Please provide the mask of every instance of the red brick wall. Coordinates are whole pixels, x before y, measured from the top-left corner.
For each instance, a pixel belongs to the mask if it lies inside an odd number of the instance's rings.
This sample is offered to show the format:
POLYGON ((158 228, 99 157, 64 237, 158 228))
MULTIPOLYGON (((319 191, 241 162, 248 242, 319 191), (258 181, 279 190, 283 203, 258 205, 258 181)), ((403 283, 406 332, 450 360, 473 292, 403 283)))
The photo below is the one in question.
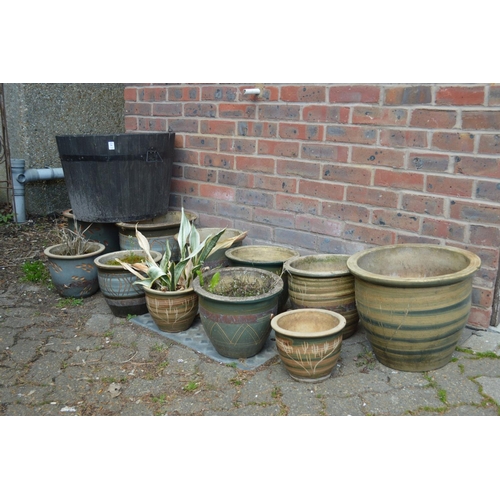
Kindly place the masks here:
POLYGON ((352 253, 370 246, 414 242, 442 244, 470 249, 481 257, 483 264, 474 279, 473 307, 469 321, 470 325, 483 328, 489 326, 498 269, 500 240, 500 85, 316 84, 263 84, 260 96, 243 96, 243 89, 256 87, 252 84, 136 84, 125 88, 126 111, 125 124, 127 132, 172 131, 176 132, 176 151, 171 206, 196 211, 200 227, 226 226, 250 231, 246 243, 273 243, 296 247, 303 253, 352 253))

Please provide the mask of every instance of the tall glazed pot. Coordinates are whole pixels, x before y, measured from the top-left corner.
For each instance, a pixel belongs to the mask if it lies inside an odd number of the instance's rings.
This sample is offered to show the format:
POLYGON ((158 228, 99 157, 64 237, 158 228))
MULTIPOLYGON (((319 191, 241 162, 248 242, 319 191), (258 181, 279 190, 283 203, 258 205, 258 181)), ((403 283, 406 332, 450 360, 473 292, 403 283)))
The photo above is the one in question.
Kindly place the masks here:
POLYGON ((438 369, 446 365, 451 359, 470 312, 473 274, 479 269, 482 260, 474 253, 459 248, 421 244, 405 244, 379 247, 356 253, 347 260, 347 265, 355 277, 355 289, 357 308, 368 339, 378 360, 386 366, 403 371, 426 371, 438 369))

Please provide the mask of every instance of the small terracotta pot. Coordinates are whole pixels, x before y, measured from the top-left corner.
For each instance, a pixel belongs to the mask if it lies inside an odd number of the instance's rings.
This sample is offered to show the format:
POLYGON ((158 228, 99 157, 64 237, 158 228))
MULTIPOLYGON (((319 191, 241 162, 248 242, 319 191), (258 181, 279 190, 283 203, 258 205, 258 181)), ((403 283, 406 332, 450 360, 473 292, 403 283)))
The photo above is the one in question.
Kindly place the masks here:
POLYGON ((342 331, 346 324, 346 319, 338 313, 323 309, 309 309, 290 310, 274 317, 271 321, 271 325, 275 332, 277 349, 282 362, 291 377, 297 381, 306 382, 320 382, 330 377, 339 357, 343 338, 342 331))

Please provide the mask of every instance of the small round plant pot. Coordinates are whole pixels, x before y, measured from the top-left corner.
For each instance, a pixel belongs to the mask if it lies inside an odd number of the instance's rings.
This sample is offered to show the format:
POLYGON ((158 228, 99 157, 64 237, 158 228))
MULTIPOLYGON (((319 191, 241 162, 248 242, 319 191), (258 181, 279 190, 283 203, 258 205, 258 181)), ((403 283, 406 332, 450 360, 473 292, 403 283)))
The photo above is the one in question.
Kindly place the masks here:
POLYGON ((346 263, 355 277, 355 291, 358 311, 369 341, 378 360, 383 364, 394 369, 413 372, 439 369, 450 361, 470 314, 473 274, 480 268, 481 259, 471 252, 459 248, 422 244, 404 244, 378 247, 356 253, 346 263))
POLYGON ((146 299, 147 308, 154 322, 161 331, 172 333, 182 332, 188 330, 194 321, 198 311, 198 296, 192 288, 176 291, 171 291, 164 292, 148 288, 144 288, 146 299))
POLYGON ((210 283, 214 274, 219 273, 219 286, 224 287, 234 282, 235 277, 245 280, 249 283, 257 282, 272 283, 263 294, 241 297, 236 297, 220 295, 207 290, 200 284, 199 277, 194 280, 193 286, 199 297, 199 312, 202 325, 209 339, 216 350, 220 355, 231 359, 248 358, 255 356, 262 350, 271 332, 271 318, 277 313, 278 301, 283 288, 283 282, 272 272, 260 269, 244 267, 227 267, 219 270, 211 270, 203 275, 204 283, 210 283))
POLYGON ((97 267, 94 262, 94 259, 105 251, 105 245, 101 243, 91 242, 91 252, 81 255, 62 255, 63 244, 57 244, 44 249, 44 253, 48 259, 50 276, 57 292, 63 297, 83 298, 88 297, 96 293, 99 288, 97 267))
POLYGON ((282 277, 284 287, 279 299, 278 308, 278 312, 282 312, 288 300, 288 275, 283 272, 283 266, 286 261, 292 258, 300 256, 298 251, 285 247, 280 246, 262 245, 245 245, 237 248, 233 248, 226 250, 225 254, 232 266, 254 267, 270 271, 282 277))
POLYGON ((349 338, 357 331, 359 320, 358 312, 356 307, 354 278, 346 264, 350 256, 342 254, 315 254, 292 258, 284 263, 284 268, 288 276, 288 284, 291 309, 313 308, 329 310, 340 314, 345 317, 347 323, 343 331, 343 339, 349 338))
POLYGON ((271 325, 275 332, 277 349, 281 360, 290 376, 295 380, 302 382, 320 382, 330 377, 339 357, 343 338, 342 331, 346 324, 346 319, 340 314, 324 309, 310 309, 289 310, 274 317, 271 321, 271 325))
MULTIPOLYGON (((148 312, 144 290, 141 285, 135 285, 134 282, 139 281, 137 277, 118 263, 119 265, 109 264, 116 259, 124 260, 127 256, 134 255, 145 257, 145 252, 141 250, 134 250, 132 251, 121 251, 113 252, 99 256, 94 261, 98 270, 98 274, 99 286, 106 302, 114 315, 118 317, 126 317, 130 315, 142 315, 148 312)), ((162 256, 159 252, 151 251, 151 255, 156 262, 160 261, 162 256)))
MULTIPOLYGON (((172 254, 171 260, 178 261, 180 257, 180 253, 179 246, 175 237, 179 230, 181 221, 181 211, 169 211, 168 213, 148 220, 144 220, 137 222, 121 222, 117 223, 119 234, 120 250, 141 250, 140 246, 136 237, 136 228, 146 237, 149 242, 151 249, 164 254, 166 250, 166 245, 168 241, 172 254)), ((184 211, 190 222, 194 222, 198 216, 195 213, 184 211)))

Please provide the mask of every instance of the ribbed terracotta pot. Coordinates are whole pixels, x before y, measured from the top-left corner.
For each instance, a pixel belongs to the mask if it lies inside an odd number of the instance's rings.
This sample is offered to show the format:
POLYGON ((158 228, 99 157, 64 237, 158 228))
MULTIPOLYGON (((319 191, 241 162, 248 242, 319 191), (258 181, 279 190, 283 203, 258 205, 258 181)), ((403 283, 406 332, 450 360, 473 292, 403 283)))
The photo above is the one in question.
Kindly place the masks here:
MULTIPOLYGON (((142 315, 148 313, 144 289, 141 285, 135 285, 134 282, 139 281, 137 277, 119 264, 115 265, 109 264, 117 259, 125 260, 127 256, 134 255, 145 257, 145 252, 141 250, 131 250, 127 251, 118 251, 102 255, 94 259, 98 272, 99 287, 109 307, 114 315, 118 317, 126 317, 129 315, 142 315)), ((156 262, 160 261, 162 256, 159 252, 151 251, 151 255, 156 262)))
POLYGON ((342 331, 346 324, 345 318, 339 314, 325 309, 298 309, 287 311, 276 316, 271 321, 271 325, 275 332, 276 344, 281 361, 292 378, 302 382, 320 382, 330 377, 340 355, 342 340, 343 340, 342 331))
POLYGON ((284 285, 283 290, 280 296, 278 306, 278 312, 282 312, 288 299, 288 275, 282 271, 285 261, 300 255, 298 251, 286 247, 267 245, 246 245, 226 250, 226 254, 231 266, 255 267, 273 272, 281 277, 284 285))
POLYGON ((166 292, 156 290, 148 288, 144 288, 146 299, 147 308, 153 320, 160 330, 171 333, 176 333, 188 330, 194 321, 198 311, 198 296, 192 288, 178 291, 166 292))
POLYGON ((81 255, 63 255, 62 251, 65 245, 57 244, 44 249, 44 253, 48 259, 51 279, 59 295, 63 297, 83 298, 88 297, 97 292, 99 288, 97 267, 94 262, 94 259, 105 251, 105 245, 101 243, 92 242, 90 246, 91 250, 89 253, 81 255))
POLYGON ((217 271, 220 275, 219 286, 223 287, 232 282, 235 275, 250 282, 266 280, 273 284, 262 294, 243 297, 234 297, 222 295, 208 291, 200 283, 199 278, 194 279, 193 286, 199 297, 199 312, 202 325, 209 339, 218 353, 225 357, 235 359, 252 357, 259 353, 263 348, 271 332, 271 319, 277 312, 278 300, 283 288, 283 282, 272 272, 260 269, 243 267, 228 267, 218 270, 214 270, 204 273, 204 283, 210 283, 211 278, 217 271))
POLYGON ((378 360, 386 366, 403 371, 426 371, 438 369, 446 365, 451 359, 470 312, 473 274, 479 269, 482 260, 473 253, 459 248, 422 244, 405 244, 379 247, 356 253, 347 260, 347 265, 355 277, 355 291, 358 311, 369 341, 378 360))
POLYGON ((330 310, 342 315, 346 320, 346 325, 343 331, 343 338, 345 339, 353 335, 357 331, 359 320, 355 298, 354 277, 346 265, 349 255, 339 254, 316 254, 292 258, 284 263, 284 268, 288 275, 288 291, 292 309, 315 308, 330 310))

